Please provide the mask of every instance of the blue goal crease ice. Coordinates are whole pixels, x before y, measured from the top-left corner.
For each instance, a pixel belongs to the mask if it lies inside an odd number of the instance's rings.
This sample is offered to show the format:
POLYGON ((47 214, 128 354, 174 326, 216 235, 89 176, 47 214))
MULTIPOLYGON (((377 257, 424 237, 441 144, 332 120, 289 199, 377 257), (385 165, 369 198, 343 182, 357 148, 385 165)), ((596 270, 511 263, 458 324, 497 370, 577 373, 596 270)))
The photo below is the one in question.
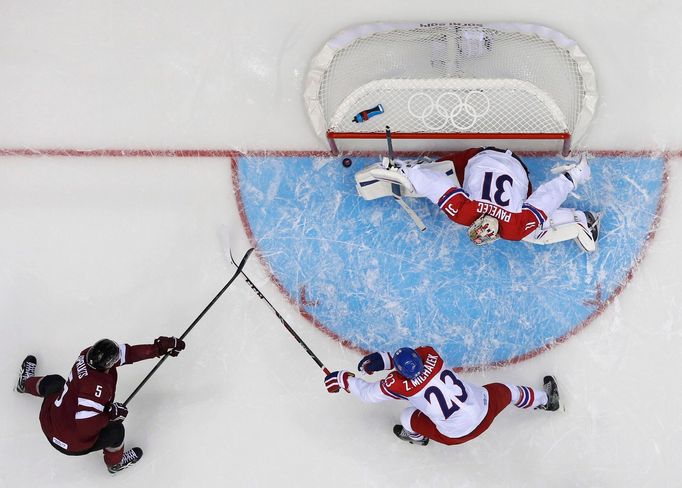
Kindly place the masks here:
MULTIPOLYGON (((240 205, 257 247, 286 293, 325 330, 363 350, 393 351, 404 345, 435 344, 451 364, 467 368, 510 362, 527 357, 572 334, 599 312, 626 283, 631 271, 641 258, 663 196, 666 162, 661 156, 617 156, 592 158, 592 179, 567 200, 564 206, 604 212, 597 252, 586 255, 573 241, 544 246, 498 240, 492 246, 476 247, 469 242, 464 227, 454 224, 426 199, 409 199, 409 204, 424 221, 428 229, 421 234, 409 218, 390 198, 366 201, 356 195, 354 172, 376 161, 372 158, 354 158, 352 169, 341 166, 340 159, 305 156, 246 156, 237 158, 240 205)), ((526 157, 534 186, 553 177, 550 171, 556 160, 545 157, 526 157)))

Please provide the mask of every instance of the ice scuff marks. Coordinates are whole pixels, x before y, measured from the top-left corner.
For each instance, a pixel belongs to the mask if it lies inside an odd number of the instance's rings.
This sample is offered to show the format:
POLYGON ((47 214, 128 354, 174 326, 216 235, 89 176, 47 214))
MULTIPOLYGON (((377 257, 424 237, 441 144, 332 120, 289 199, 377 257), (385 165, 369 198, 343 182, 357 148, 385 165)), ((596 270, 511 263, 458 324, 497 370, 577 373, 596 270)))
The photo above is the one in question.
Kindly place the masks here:
MULTIPOLYGON (((366 202, 356 195, 353 173, 374 160, 356 157, 350 170, 342 167, 338 158, 295 156, 240 157, 236 162, 242 213, 253 238, 283 290, 325 330, 363 350, 393 350, 405 344, 436 344, 452 364, 470 367, 519 359, 533 354, 566 337, 589 320, 621 289, 641 256, 647 237, 654 226, 662 195, 666 162, 659 156, 615 156, 592 158, 593 179, 567 200, 565 206, 603 212, 602 236, 597 253, 586 255, 572 242, 543 246, 499 241, 483 249, 470 245, 463 228, 452 223, 430 203, 422 199, 408 201, 429 228, 422 234, 390 198, 366 202)), ((552 159, 526 158, 535 187, 551 177, 552 159)))

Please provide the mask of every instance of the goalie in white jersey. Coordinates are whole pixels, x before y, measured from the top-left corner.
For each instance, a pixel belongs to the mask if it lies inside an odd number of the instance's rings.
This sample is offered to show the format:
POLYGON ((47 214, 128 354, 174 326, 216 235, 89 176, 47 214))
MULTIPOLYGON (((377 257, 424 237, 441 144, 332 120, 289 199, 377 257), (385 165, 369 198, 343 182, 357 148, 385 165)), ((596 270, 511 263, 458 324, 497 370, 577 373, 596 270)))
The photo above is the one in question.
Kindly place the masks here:
POLYGON ((409 401, 411 405, 401 413, 401 425, 395 425, 393 430, 396 436, 413 444, 426 445, 430 439, 446 445, 461 444, 475 438, 488 429, 496 416, 509 405, 513 403, 517 408, 554 411, 559 409, 559 397, 557 385, 552 376, 545 376, 543 389, 497 383, 479 386, 461 380, 432 347, 422 346, 415 349, 401 348, 393 354, 375 352, 364 357, 358 365, 358 370, 370 374, 384 370, 394 370, 379 382, 368 382, 347 371, 336 371, 326 376, 325 384, 329 393, 337 393, 342 388, 365 402, 374 403, 392 399, 409 401))
POLYGON ((574 239, 587 253, 595 250, 599 232, 599 215, 593 212, 561 207, 567 196, 581 184, 590 179, 591 172, 586 156, 582 157, 579 162, 555 168, 560 174, 533 191, 524 162, 510 151, 490 147, 471 149, 450 154, 437 161, 387 161, 369 166, 356 174, 357 190, 362 197, 369 200, 388 195, 396 197, 396 187, 400 187, 397 196, 426 197, 440 208, 451 221, 469 227, 468 235, 475 244, 489 244, 498 238, 516 241, 521 240, 538 244, 548 244, 574 239))

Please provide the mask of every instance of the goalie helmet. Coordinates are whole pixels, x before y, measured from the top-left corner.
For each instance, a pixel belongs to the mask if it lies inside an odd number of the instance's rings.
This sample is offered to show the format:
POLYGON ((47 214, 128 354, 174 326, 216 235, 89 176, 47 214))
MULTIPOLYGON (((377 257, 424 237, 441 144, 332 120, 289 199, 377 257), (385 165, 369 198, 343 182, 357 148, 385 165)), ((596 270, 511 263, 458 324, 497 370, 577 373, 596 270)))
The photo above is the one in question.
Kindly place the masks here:
POLYGON ((490 244, 499 238, 499 223, 497 219, 488 215, 482 215, 468 228, 468 235, 470 239, 474 244, 479 245, 490 244))
POLYGON ((415 350, 407 347, 404 347, 399 349, 394 353, 393 358, 395 369, 403 376, 408 379, 413 379, 423 372, 424 368, 423 362, 415 350))
POLYGON ((104 371, 114 366, 119 359, 120 355, 120 349, 117 343, 109 339, 101 339, 94 344, 86 353, 86 362, 90 367, 99 371, 104 371))

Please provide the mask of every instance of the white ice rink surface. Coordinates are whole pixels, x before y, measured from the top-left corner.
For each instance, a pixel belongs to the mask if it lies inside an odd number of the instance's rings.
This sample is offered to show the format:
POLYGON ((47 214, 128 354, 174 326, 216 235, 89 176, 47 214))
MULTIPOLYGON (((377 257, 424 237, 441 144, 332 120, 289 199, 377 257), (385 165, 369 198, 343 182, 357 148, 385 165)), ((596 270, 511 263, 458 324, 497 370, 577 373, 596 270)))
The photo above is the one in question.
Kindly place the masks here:
MULTIPOLYGON (((140 445, 146 452, 138 466, 111 478, 97 453, 76 459, 63 456, 49 446, 38 424, 39 399, 13 392, 18 365, 28 352, 39 357, 38 372, 66 374, 79 351, 104 335, 136 344, 183 331, 226 282, 233 270, 226 260, 219 230, 228 225, 238 255, 247 247, 232 195, 229 160, 222 158, 182 158, 32 157, 5 155, 0 158, 0 377, 4 378, 0 427, 0 487, 184 486, 287 487, 682 487, 678 472, 682 425, 678 365, 682 348, 680 255, 682 235, 675 213, 682 209, 682 170, 679 159, 671 160, 668 192, 655 238, 628 286, 592 325, 552 350, 520 364, 465 376, 473 382, 538 383, 545 372, 558 375, 566 410, 557 414, 506 410, 483 437, 457 448, 433 444, 424 449, 398 442, 390 431, 405 403, 363 404, 349 395, 327 395, 321 373, 266 307, 239 279, 190 334, 186 352, 165 364, 132 402, 126 425, 128 446, 140 445)), ((440 1, 252 2, 184 1, 57 2, 4 2, 0 21, 0 149, 325 149, 310 128, 302 102, 302 83, 311 57, 333 33, 350 25, 374 21, 510 21, 546 24, 579 41, 595 67, 602 99, 583 148, 597 150, 681 151, 682 105, 679 100, 682 6, 674 1, 485 1, 472 4, 440 1)), ((311 327, 265 279, 256 259, 246 270, 330 369, 353 368, 360 357, 311 327)), ((117 395, 122 401, 153 365, 151 361, 121 368, 117 395)))

